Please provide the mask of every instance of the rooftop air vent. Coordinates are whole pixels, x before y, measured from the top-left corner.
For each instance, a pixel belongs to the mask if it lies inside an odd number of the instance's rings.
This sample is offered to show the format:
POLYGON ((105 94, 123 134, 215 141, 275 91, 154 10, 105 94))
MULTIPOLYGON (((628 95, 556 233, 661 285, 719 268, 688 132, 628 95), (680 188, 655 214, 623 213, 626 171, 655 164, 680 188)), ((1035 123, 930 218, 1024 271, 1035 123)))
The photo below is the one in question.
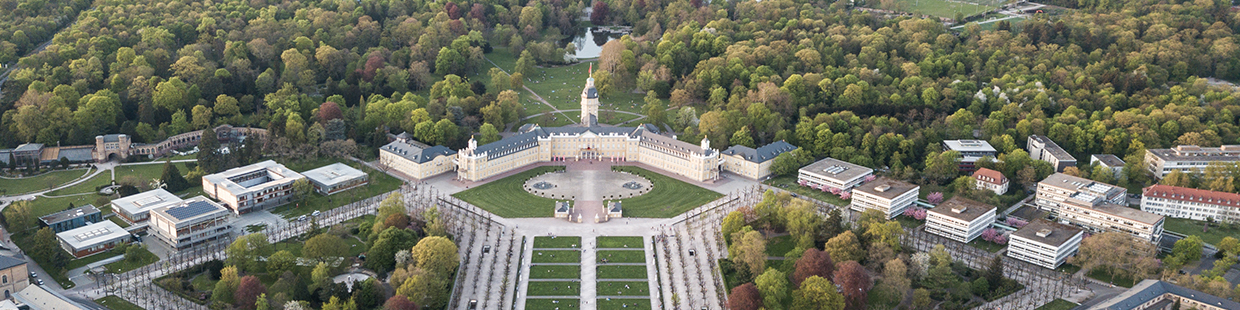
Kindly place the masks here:
POLYGON ((878 186, 874 189, 878 192, 886 192, 886 191, 891 189, 891 186, 889 185, 880 185, 882 186, 878 186))
POLYGON ((1052 234, 1052 230, 1050 229, 1041 229, 1043 230, 1039 230, 1036 234, 1038 237, 1042 237, 1044 238, 1052 234))
POLYGON ((966 207, 960 206, 962 207, 954 207, 950 210, 954 213, 956 213, 958 214, 966 212, 968 208, 966 207))

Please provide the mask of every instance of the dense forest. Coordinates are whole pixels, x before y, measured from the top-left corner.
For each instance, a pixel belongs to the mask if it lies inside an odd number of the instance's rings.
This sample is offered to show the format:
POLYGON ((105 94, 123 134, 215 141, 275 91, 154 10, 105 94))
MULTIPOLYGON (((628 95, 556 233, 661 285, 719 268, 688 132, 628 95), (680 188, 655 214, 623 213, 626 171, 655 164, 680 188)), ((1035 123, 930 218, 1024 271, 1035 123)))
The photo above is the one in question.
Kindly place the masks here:
MULTIPOLYGON (((940 140, 979 137, 995 145, 1003 162, 1024 163, 1023 140, 1030 134, 1046 134, 1080 159, 1095 153, 1115 154, 1138 166, 1144 149, 1186 144, 1210 146, 1237 142, 1238 94, 1206 79, 1240 80, 1239 14, 1225 1, 1058 1, 1051 3, 1075 9, 1054 17, 1043 16, 989 31, 973 24, 956 31, 934 20, 878 16, 851 10, 845 1, 525 1, 194 1, 102 0, 83 12, 41 52, 22 58, 3 90, 0 144, 9 147, 26 142, 82 144, 103 133, 127 133, 142 143, 223 123, 263 127, 293 143, 349 138, 373 147, 389 132, 409 131, 425 142, 457 147, 481 127, 504 129, 525 113, 513 92, 536 67, 564 64, 565 39, 588 23, 632 26, 632 34, 604 45, 595 77, 605 77, 604 95, 633 90, 666 99, 666 107, 698 111, 700 122, 663 119, 661 109, 647 109, 651 121, 675 125, 685 141, 709 137, 715 147, 787 140, 816 157, 830 156, 944 183, 956 177, 938 146, 940 140), (492 69, 486 57, 496 47, 521 56, 512 75, 492 69), (321 106, 339 107, 339 114, 320 112, 321 106), (584 8, 591 7, 594 15, 583 19, 584 8)), ((7 21, 12 29, 39 28, 39 21, 57 18, 45 9, 6 10, 5 14, 43 14, 36 18, 7 21)), ((1035 178, 1048 173, 1043 166, 1013 164, 1003 172, 1035 178)), ((17 53, 38 43, 38 35, 27 31, 28 42, 10 48, 17 53)), ((1125 179, 1145 178, 1136 168, 1125 179)))

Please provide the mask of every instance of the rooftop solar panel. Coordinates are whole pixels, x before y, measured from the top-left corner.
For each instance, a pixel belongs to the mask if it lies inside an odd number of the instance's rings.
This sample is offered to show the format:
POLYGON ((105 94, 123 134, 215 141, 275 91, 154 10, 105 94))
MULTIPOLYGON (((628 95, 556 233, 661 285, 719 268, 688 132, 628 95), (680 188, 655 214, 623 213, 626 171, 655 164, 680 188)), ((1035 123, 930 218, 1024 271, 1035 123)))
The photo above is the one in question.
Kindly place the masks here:
POLYGON ((166 213, 180 220, 186 219, 206 213, 216 210, 217 207, 208 202, 202 201, 194 201, 182 206, 166 209, 166 213))

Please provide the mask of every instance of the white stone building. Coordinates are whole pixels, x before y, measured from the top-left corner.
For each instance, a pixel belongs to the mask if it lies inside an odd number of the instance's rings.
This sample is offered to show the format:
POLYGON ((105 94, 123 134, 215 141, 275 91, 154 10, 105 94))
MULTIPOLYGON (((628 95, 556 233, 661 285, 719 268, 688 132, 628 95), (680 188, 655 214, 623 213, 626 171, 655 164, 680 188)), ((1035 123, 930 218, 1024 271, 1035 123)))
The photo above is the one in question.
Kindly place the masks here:
POLYGON ((1010 186, 1010 180, 1004 176, 1001 172, 986 168, 981 168, 974 172, 972 176, 975 182, 975 188, 983 190, 988 190, 993 192, 997 195, 1002 195, 1006 193, 1010 186))
POLYGON ((1152 213, 1175 218, 1184 218, 1201 221, 1212 219, 1222 222, 1240 222, 1240 194, 1179 187, 1158 184, 1144 188, 1141 203, 1141 210, 1152 213))
POLYGON ((1147 149, 1145 155, 1146 167, 1154 176, 1161 178, 1174 171, 1179 171, 1191 174, 1202 173, 1207 165, 1214 162, 1220 162, 1229 163, 1240 162, 1240 145, 1225 145, 1216 148, 1210 147, 1201 147, 1194 145, 1180 145, 1171 149, 1147 149))
POLYGON ((873 169, 828 157, 801 168, 798 171, 798 183, 804 186, 808 186, 818 189, 824 187, 833 188, 837 188, 841 190, 848 190, 862 183, 867 176, 873 175, 873 169))
POLYGON ((938 235, 954 240, 967 243, 981 235, 983 231, 994 223, 996 218, 996 207, 965 198, 954 197, 927 211, 926 231, 938 235))
POLYGON ((918 197, 920 186, 884 177, 880 177, 874 181, 857 186, 853 191, 850 208, 857 211, 862 212, 868 209, 878 210, 886 214, 886 218, 890 219, 900 214, 914 203, 918 197))
POLYGON ((1065 262, 1067 258, 1074 256, 1077 252, 1084 233, 1082 229, 1067 225, 1051 222, 1044 219, 1037 219, 1013 233, 1008 241, 1007 256, 1043 267, 1051 269, 1057 268, 1065 262))
POLYGON ((223 205, 237 214, 243 214, 270 207, 281 205, 292 200, 293 184, 296 180, 305 179, 303 175, 271 160, 268 160, 250 165, 231 169, 219 173, 202 176, 203 190, 207 195, 219 201, 223 205))
POLYGON ((166 207, 162 207, 151 211, 150 225, 152 230, 151 234, 174 250, 186 249, 201 243, 229 238, 233 228, 231 224, 230 213, 226 208, 202 196, 197 196, 166 207))

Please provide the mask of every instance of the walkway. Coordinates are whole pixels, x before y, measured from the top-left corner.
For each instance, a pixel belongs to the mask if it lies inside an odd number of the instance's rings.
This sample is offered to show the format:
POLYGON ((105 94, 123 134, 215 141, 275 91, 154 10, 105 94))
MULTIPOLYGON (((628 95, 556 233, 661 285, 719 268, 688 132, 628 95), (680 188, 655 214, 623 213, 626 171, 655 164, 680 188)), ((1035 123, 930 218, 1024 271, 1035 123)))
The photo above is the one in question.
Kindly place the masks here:
MULTIPOLYGON (((120 166, 163 164, 165 161, 153 161, 149 162, 122 163, 110 162, 93 164, 95 171, 65 184, 46 190, 28 193, 20 195, 0 198, 0 212, 13 201, 26 200, 33 200, 39 197, 52 198, 67 197, 76 195, 63 195, 53 196, 45 195, 46 193, 73 186, 87 181, 108 170, 111 175, 111 179, 115 181, 115 167, 120 166)), ((183 159, 181 160, 172 160, 173 163, 196 162, 198 159, 183 159)))

